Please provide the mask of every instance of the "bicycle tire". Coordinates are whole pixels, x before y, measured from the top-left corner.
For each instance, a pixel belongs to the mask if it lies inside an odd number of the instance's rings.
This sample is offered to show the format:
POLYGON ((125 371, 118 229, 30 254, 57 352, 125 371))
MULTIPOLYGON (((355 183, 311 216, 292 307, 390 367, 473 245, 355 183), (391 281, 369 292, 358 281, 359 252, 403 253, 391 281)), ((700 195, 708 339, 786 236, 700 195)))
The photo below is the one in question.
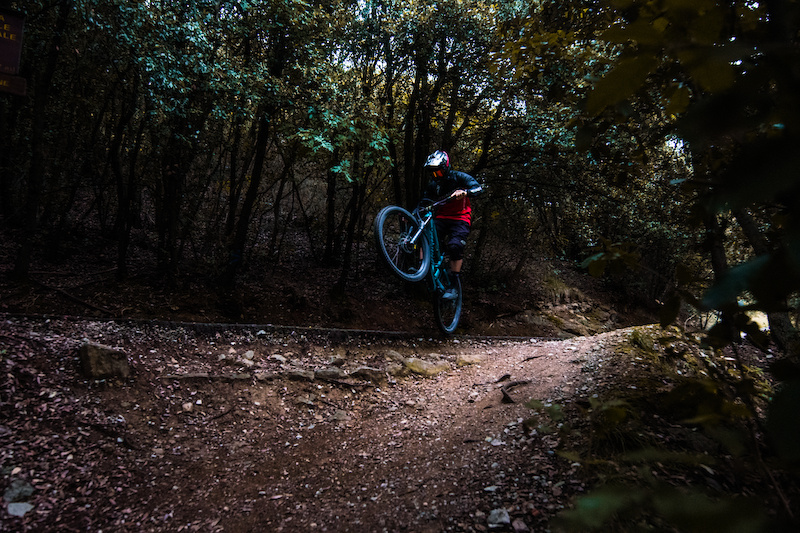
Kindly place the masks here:
POLYGON ((410 244, 407 240, 419 230, 419 225, 410 212, 400 206, 387 206, 380 211, 375 219, 374 230, 378 252, 395 276, 405 281, 416 282, 423 280, 428 273, 431 261, 430 245, 423 235, 416 244, 410 244))
POLYGON ((447 335, 452 334, 456 329, 461 316, 463 300, 462 287, 460 277, 456 276, 452 278, 452 288, 456 290, 456 299, 444 299, 441 294, 437 290, 434 296, 434 313, 437 325, 441 332, 447 335))

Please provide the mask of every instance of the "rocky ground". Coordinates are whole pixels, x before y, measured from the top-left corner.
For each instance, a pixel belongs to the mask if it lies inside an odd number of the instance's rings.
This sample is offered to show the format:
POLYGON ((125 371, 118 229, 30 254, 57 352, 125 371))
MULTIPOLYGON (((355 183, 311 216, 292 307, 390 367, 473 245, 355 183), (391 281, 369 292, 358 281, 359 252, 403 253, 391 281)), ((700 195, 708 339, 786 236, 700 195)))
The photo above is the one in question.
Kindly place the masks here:
POLYGON ((565 403, 589 395, 598 376, 594 371, 610 362, 608 350, 624 332, 567 340, 487 340, 466 338, 443 340, 409 336, 386 338, 316 330, 205 328, 69 319, 32 320, 4 316, 0 344, 4 355, 3 408, 8 415, 1 428, 3 480, 8 488, 16 479, 32 489, 22 500, 32 507, 20 518, 2 514, 3 529, 85 531, 483 531, 495 525, 518 531, 539 530, 584 487, 578 466, 556 455, 557 437, 526 432, 524 421, 530 416, 529 399, 565 403), (133 370, 130 379, 89 380, 79 372, 78 348, 87 340, 119 348, 126 354, 133 370))
POLYGON ((636 374, 650 367, 632 348, 635 338, 663 335, 657 327, 627 329, 565 340, 457 338, 444 340, 412 335, 380 336, 333 330, 166 324, 65 319, 30 319, 1 316, 0 351, 3 355, 2 397, 4 420, 0 425, 2 476, 7 506, 0 516, 2 530, 42 531, 546 531, 557 514, 588 488, 588 466, 564 452, 563 435, 530 423, 535 406, 527 401, 570 410, 611 389, 636 388, 636 374), (126 379, 89 379, 81 372, 79 349, 87 341, 114 347, 125 354, 132 374, 126 379))

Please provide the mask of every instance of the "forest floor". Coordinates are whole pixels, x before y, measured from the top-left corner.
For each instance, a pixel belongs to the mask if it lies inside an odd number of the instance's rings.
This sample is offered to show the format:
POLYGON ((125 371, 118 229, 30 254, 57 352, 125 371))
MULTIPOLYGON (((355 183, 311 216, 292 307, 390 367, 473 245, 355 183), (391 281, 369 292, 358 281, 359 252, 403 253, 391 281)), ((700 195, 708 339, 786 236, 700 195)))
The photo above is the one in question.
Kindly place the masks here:
MULTIPOLYGON (((493 289, 468 288, 464 328, 451 339, 437 335, 426 299, 389 280, 355 282, 349 296, 334 297, 319 288, 333 285, 324 270, 299 276, 274 270, 268 283, 231 297, 205 293, 189 282, 181 292, 153 289, 144 282, 114 283, 103 268, 82 266, 84 274, 49 268, 34 274, 37 283, 22 285, 0 277, 0 353, 2 357, 0 441, 0 482, 5 498, 0 529, 24 531, 543 531, 554 528, 554 519, 603 476, 632 480, 642 465, 591 458, 600 451, 589 420, 596 401, 650 394, 649 407, 636 412, 638 439, 671 444, 714 459, 677 467, 656 463, 650 475, 672 486, 698 485, 721 494, 755 498, 770 516, 781 516, 781 508, 799 503, 797 482, 772 471, 770 494, 763 494, 764 478, 694 428, 686 429, 660 409, 659 399, 668 399, 681 371, 664 373, 664 351, 698 352, 690 336, 647 325, 654 317, 638 310, 626 313, 598 283, 566 267, 549 265, 561 282, 493 289), (133 369, 129 379, 89 379, 81 373, 77 351, 86 340, 121 349, 133 369), (569 425, 559 421, 558 413, 569 413, 569 425)), ((740 355, 755 365, 765 354, 745 347, 740 355)), ((626 448, 626 429, 613 430, 619 446, 626 448)))

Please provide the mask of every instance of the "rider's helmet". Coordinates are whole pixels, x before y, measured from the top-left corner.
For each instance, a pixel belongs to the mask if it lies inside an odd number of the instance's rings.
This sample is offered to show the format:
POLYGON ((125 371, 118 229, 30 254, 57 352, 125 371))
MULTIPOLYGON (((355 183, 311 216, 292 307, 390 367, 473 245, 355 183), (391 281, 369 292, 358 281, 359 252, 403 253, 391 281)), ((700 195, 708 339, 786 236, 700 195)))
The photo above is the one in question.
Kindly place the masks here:
POLYGON ((449 173, 450 165, 449 155, 445 151, 437 150, 428 157, 424 166, 425 170, 431 173, 436 180, 444 177, 449 173))

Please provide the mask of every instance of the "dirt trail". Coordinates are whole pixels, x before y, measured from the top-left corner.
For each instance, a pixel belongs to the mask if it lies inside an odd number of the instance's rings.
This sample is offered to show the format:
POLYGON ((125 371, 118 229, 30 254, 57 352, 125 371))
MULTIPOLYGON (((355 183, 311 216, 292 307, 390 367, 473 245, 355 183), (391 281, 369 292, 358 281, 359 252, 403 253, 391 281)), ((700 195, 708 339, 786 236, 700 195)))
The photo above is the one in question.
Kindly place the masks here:
POLYGON ((26 392, 9 421, 0 428, 5 465, 30 480, 37 491, 31 501, 37 509, 22 518, 1 517, 0 525, 44 532, 56 521, 67 529, 135 531, 483 531, 509 513, 505 530, 538 531, 582 486, 571 464, 554 454, 555 437, 528 433, 522 424, 532 411, 523 404, 530 399, 565 403, 587 394, 587 383, 615 333, 562 341, 414 340, 380 340, 313 338, 307 335, 245 332, 197 333, 176 327, 147 328, 99 322, 29 322, 11 319, 4 323, 17 369, 27 364, 40 382, 26 392), (90 383, 76 373, 75 346, 84 338, 123 348, 134 363, 135 379, 124 383, 90 383), (372 380, 353 378, 356 367, 385 368, 400 359, 411 357, 448 365, 449 369, 426 379, 412 374, 372 380), (309 379, 308 371, 339 367, 347 378, 309 379))
POLYGON ((265 495, 267 506, 236 522, 238 530, 255 530, 266 524, 277 530, 382 531, 431 531, 483 529, 492 510, 504 508, 531 527, 557 508, 564 490, 551 491, 558 479, 549 479, 556 460, 551 451, 555 441, 537 436, 527 438, 521 424, 531 413, 523 404, 529 399, 563 399, 581 387, 581 363, 587 341, 542 343, 520 342, 467 346, 462 353, 484 357, 481 363, 452 370, 434 378, 422 379, 407 378, 369 393, 368 405, 334 428, 320 424, 303 434, 299 446, 288 446, 260 465, 271 492, 265 495))

